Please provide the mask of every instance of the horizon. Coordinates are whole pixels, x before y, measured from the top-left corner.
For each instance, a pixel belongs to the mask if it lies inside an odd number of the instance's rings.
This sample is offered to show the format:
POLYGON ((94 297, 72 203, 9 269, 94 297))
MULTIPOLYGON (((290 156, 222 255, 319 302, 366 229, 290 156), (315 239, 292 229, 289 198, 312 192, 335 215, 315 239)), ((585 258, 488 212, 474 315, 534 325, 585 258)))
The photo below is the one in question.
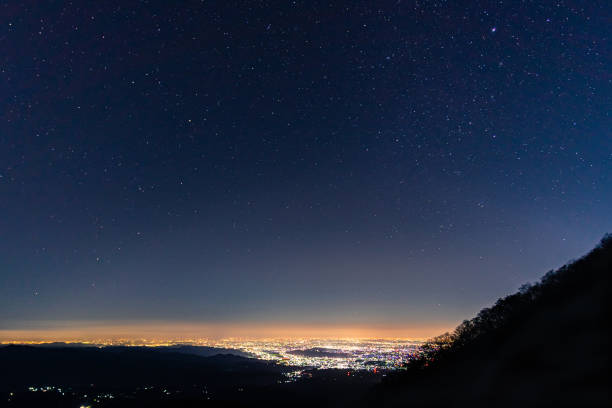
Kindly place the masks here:
MULTIPOLYGON (((251 340, 255 341, 270 340, 319 340, 323 339, 348 340, 387 340, 426 341, 439 335, 451 332, 464 320, 474 316, 466 316, 456 322, 431 322, 417 326, 413 325, 384 323, 343 325, 331 322, 298 325, 282 322, 263 324, 250 321, 225 323, 168 320, 164 321, 144 321, 140 319, 132 321, 121 320, 115 321, 66 321, 54 320, 22 321, 10 328, 6 328, 6 323, 0 326, 0 345, 15 344, 81 343, 94 345, 98 342, 128 342, 132 345, 149 345, 154 342, 156 346, 176 344, 200 344, 207 341, 251 340)), ((583 257, 594 248, 596 244, 588 251, 557 266, 563 266, 583 257)), ((607 232, 601 238, 611 234, 607 232)))
POLYGON ((593 1, 578 7, 513 3, 343 2, 323 3, 312 0, 273 4, 221 2, 105 2, 24 4, 9 1, 3 9, 0 39, 6 46, 0 70, 0 300, 0 337, 58 337, 152 333, 167 337, 174 331, 191 335, 400 336, 426 338, 447 331, 509 293, 589 251, 612 226, 612 92, 608 70, 606 3, 593 1))
POLYGON ((384 339, 388 340, 395 339, 421 341, 452 330, 459 323, 452 325, 431 325, 423 327, 369 326, 308 325, 300 326, 286 324, 266 325, 240 324, 213 324, 165 322, 154 322, 144 323, 139 321, 130 323, 111 323, 61 322, 54 324, 44 323, 48 327, 41 329, 0 329, 0 344, 27 342, 88 342, 104 340, 140 341, 144 340, 159 341, 181 341, 245 339, 261 340, 272 339, 384 339))
POLYGON ((521 406, 610 405, 605 363, 611 338, 607 332, 612 252, 612 37, 610 0, 541 2, 527 1, 324 1, 140 0, 23 2, 9 0, 0 5, 0 325, 0 402, 14 408, 49 406, 75 408, 266 406, 270 407, 521 406))

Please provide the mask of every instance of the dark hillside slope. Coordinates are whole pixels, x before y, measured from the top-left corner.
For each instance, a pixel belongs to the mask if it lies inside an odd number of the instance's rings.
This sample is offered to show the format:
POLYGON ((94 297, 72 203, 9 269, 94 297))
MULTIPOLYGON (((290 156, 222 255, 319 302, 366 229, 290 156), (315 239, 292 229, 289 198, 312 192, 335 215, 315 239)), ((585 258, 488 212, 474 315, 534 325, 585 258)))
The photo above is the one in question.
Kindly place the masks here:
POLYGON ((544 276, 539 284, 523 286, 519 292, 499 300, 493 307, 481 311, 474 319, 464 322, 452 333, 441 336, 429 342, 421 358, 410 364, 406 372, 392 377, 375 392, 377 402, 389 406, 549 406, 607 406, 610 401, 608 370, 610 359, 610 275, 612 271, 612 236, 608 235, 586 256, 544 276))

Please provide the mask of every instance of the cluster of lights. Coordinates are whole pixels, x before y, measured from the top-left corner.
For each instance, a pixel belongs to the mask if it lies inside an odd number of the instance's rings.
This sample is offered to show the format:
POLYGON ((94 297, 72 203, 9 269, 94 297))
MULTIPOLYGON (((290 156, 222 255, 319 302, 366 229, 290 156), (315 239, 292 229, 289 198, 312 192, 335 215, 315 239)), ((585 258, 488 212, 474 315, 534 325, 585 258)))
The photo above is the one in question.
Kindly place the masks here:
POLYGON ((396 369, 402 366, 418 352, 421 342, 409 340, 382 340, 345 339, 331 340, 312 339, 284 340, 272 339, 270 340, 229 340, 222 343, 223 347, 238 349, 256 358, 290 366, 320 369, 339 369, 362 370, 396 369))
MULTIPOLYGON (((180 339, 172 341, 153 339, 109 339, 103 339, 84 341, 78 340, 66 341, 67 346, 71 343, 85 344, 94 347, 123 346, 156 347, 188 345, 236 350, 254 358, 285 366, 289 369, 283 372, 279 383, 290 383, 312 376, 312 369, 340 369, 352 371, 366 370, 373 371, 398 369, 419 353, 422 342, 413 340, 390 339, 243 339, 230 338, 221 340, 199 339, 180 339)), ((70 394, 77 395, 72 390, 53 386, 31 386, 27 388, 31 392, 56 392, 62 395, 70 394)), ((80 396, 96 404, 116 397, 110 393, 100 393, 89 399, 87 394, 80 396)), ((165 388, 159 389, 163 395, 170 396, 173 392, 165 388)), ((209 391, 205 387, 201 390, 205 398, 210 399, 209 391)), ((156 388, 152 386, 144 386, 137 389, 146 391, 156 388)), ((46 344, 43 342, 29 342, 28 344, 46 344)), ((90 405, 81 405, 80 408, 90 408, 90 405)), ((11 401, 13 394, 7 399, 11 401)))
MULTIPOLYGON (((51 386, 39 386, 41 387, 33 386, 29 386, 27 391, 34 392, 56 392, 62 396, 66 395, 66 392, 73 394, 71 395, 76 395, 76 392, 71 392, 66 390, 61 387, 51 386)), ((113 394, 109 393, 103 393, 93 397, 93 402, 99 402, 105 399, 111 399, 115 398, 113 394)), ((80 408, 90 408, 90 405, 81 405, 80 408)), ((87 393, 82 396, 84 398, 88 398, 87 393)), ((14 394, 12 393, 9 395, 11 396, 14 394)))
MULTIPOLYGON (((158 347, 185 345, 202 346, 237 350, 257 359, 274 362, 277 364, 303 368, 320 369, 376 370, 385 369, 390 370, 400 368, 418 353, 421 341, 398 339, 248 339, 232 338, 217 340, 194 338, 185 338, 173 340, 165 340, 142 338, 140 339, 96 339, 84 341, 77 339, 64 342, 67 344, 76 343, 99 347, 111 346, 158 347)), ((45 344, 33 341, 22 344, 45 344)))
POLYGON ((300 379, 306 376, 312 377, 312 374, 307 372, 306 370, 294 370, 296 371, 284 372, 283 375, 284 379, 277 382, 282 383, 288 383, 295 382, 300 379))
POLYGON ((60 387, 50 386, 43 386, 39 387, 31 386, 29 388, 28 386, 28 391, 33 392, 56 392, 62 394, 60 395, 65 395, 65 391, 60 387))

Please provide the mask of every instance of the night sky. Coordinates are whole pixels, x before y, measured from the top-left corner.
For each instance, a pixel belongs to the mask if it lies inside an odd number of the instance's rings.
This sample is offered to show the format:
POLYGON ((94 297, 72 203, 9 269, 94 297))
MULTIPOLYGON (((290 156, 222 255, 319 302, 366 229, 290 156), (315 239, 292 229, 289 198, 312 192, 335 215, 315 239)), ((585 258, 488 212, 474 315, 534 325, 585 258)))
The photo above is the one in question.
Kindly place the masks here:
POLYGON ((59 324, 119 324, 144 321, 198 324, 321 325, 372 327, 453 326, 502 296, 591 249, 612 226, 612 92, 610 26, 612 7, 608 1, 394 1, 179 1, 2 2, 0 12, 0 330, 49 328, 59 324))

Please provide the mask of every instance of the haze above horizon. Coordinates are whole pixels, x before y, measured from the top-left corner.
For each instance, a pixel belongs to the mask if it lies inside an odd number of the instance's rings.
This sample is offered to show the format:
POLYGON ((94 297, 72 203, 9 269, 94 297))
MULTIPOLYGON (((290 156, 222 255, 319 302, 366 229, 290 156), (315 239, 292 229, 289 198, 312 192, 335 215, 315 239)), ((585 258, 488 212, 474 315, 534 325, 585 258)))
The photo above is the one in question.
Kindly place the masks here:
POLYGON ((1 11, 0 40, 4 45, 0 74, 0 338, 103 333, 196 333, 307 334, 427 337, 449 329, 499 298, 590 250, 612 226, 612 96, 607 2, 564 3, 482 2, 309 2, 153 2, 5 3, 1 11))

